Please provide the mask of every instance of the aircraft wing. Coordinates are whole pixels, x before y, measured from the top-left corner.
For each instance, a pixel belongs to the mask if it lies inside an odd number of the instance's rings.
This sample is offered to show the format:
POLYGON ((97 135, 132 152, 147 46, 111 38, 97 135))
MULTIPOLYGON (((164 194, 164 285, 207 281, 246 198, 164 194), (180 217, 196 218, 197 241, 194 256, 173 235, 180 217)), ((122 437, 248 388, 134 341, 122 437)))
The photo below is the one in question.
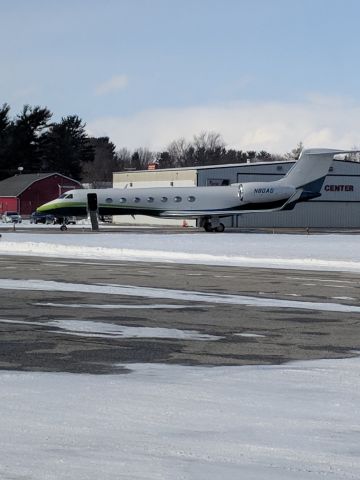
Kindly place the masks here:
POLYGON ((255 213, 270 212, 274 212, 282 210, 284 206, 276 208, 270 209, 264 209, 242 210, 210 210, 188 211, 167 211, 163 212, 158 216, 166 218, 185 218, 189 219, 193 218, 210 217, 225 217, 235 215, 255 213))
POLYGON ((208 210, 193 210, 171 211, 164 211, 158 216, 169 218, 186 218, 215 217, 224 217, 243 214, 263 213, 267 213, 293 209, 298 201, 300 201, 304 191, 303 189, 298 189, 293 195, 282 204, 272 208, 267 208, 261 207, 261 203, 257 204, 258 208, 254 208, 254 204, 249 205, 249 209, 246 209, 246 204, 243 209, 239 209, 217 210, 216 209, 208 210))

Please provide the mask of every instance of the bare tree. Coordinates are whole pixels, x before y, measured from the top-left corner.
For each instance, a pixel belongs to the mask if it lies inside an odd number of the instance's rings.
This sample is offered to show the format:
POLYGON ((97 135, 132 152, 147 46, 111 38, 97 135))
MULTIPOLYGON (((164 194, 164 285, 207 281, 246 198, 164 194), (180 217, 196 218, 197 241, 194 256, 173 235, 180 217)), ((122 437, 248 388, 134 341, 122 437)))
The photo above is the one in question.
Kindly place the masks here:
POLYGON ((300 156, 302 149, 303 151, 304 146, 302 141, 300 141, 297 146, 292 150, 284 155, 287 160, 297 160, 300 156))
POLYGON ((118 171, 125 170, 131 168, 131 158, 132 156, 131 151, 126 148, 122 148, 116 152, 116 159, 117 169, 118 171))
POLYGON ((184 138, 180 138, 180 139, 174 141, 170 143, 167 149, 168 152, 170 156, 172 162, 174 166, 182 166, 186 161, 187 155, 190 145, 184 138))
MULTIPOLYGON (((345 156, 346 159, 355 162, 360 162, 360 154, 358 153, 350 153, 345 156)), ((358 146, 356 145, 355 144, 352 148, 352 150, 357 151, 359 151, 360 150, 358 146)))
POLYGON ((147 169, 149 164, 153 162, 156 159, 155 154, 146 148, 138 148, 133 154, 131 158, 131 167, 136 169, 137 170, 143 170, 147 169))
POLYGON ((198 135, 194 135, 193 140, 193 144, 196 149, 203 149, 207 150, 214 151, 219 148, 225 148, 225 143, 220 133, 210 131, 210 132, 203 131, 198 135))

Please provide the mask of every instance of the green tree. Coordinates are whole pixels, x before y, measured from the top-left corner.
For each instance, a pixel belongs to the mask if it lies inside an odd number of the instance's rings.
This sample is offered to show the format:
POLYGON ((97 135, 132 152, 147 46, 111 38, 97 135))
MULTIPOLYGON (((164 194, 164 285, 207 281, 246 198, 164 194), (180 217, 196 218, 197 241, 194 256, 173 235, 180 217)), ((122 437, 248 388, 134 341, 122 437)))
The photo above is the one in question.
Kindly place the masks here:
POLYGON ((81 176, 83 182, 92 183, 94 187, 101 186, 102 183, 107 182, 112 182, 113 178, 113 172, 117 170, 117 157, 115 153, 115 145, 110 141, 108 137, 100 137, 98 138, 89 138, 88 142, 94 150, 94 160, 82 163, 82 172, 81 176))
POLYGON ((148 167, 149 163, 153 162, 155 158, 154 154, 147 149, 145 148, 138 148, 133 154, 131 158, 131 168, 133 168, 137 170, 146 170, 148 167))
POLYGON ((11 162, 10 148, 10 133, 9 131, 11 123, 9 116, 10 106, 5 103, 0 109, 0 180, 4 179, 11 175, 11 173, 13 166, 11 162))
POLYGON ((246 153, 241 150, 230 149, 225 152, 224 159, 223 163, 231 164, 242 163, 246 163, 247 160, 246 153))
POLYGON ((13 167, 16 171, 19 166, 23 167, 25 173, 38 172, 41 167, 41 156, 39 152, 42 134, 47 128, 52 114, 47 108, 43 108, 39 106, 33 107, 25 105, 22 111, 8 127, 8 147, 13 167))
POLYGON ((194 151, 195 165, 212 165, 222 163, 223 158, 226 151, 224 142, 220 134, 216 132, 202 132, 198 135, 194 136, 193 143, 194 151))
POLYGON ((94 148, 89 142, 85 129, 85 125, 77 115, 62 117, 61 122, 52 124, 46 133, 42 137, 41 151, 42 155, 42 167, 43 171, 56 171, 75 179, 80 180, 83 167, 85 163, 90 162, 94 160, 94 148))
POLYGON ((256 160, 260 162, 268 162, 272 160, 272 155, 266 151, 262 150, 263 151, 257 152, 256 156, 256 160))
POLYGON ((159 152, 157 156, 157 162, 159 166, 159 168, 173 168, 174 166, 173 160, 169 152, 167 151, 162 151, 164 152, 159 152))
POLYGON ((256 155, 256 151, 254 151, 250 150, 246 152, 247 159, 248 159, 250 163, 255 160, 256 155))

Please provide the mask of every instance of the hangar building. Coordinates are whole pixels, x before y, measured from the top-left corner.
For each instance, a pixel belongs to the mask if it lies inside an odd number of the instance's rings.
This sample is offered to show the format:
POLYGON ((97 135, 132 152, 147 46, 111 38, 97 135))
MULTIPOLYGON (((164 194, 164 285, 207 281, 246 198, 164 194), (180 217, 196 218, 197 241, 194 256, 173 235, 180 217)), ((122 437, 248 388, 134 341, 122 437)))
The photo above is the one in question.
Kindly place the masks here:
MULTIPOLYGON (((273 227, 326 228, 360 228, 360 163, 347 160, 334 160, 321 191, 321 197, 302 203, 297 204, 293 210, 270 213, 243 214, 221 220, 227 227, 273 227)), ((121 172, 113 174, 113 182, 114 188, 132 188, 166 186, 205 186, 226 185, 256 181, 269 181, 276 180, 285 175, 295 162, 289 161, 284 162, 267 162, 247 164, 239 164, 169 169, 121 172)), ((135 220, 128 216, 116 216, 113 220, 117 223, 131 223, 173 225, 181 225, 183 220, 159 219, 143 216, 137 216, 135 220)), ((188 225, 195 225, 195 221, 188 220, 188 225)))
POLYGON ((0 214, 6 211, 17 211, 22 215, 30 215, 39 206, 58 197, 62 193, 68 190, 76 188, 82 188, 81 184, 77 181, 58 173, 40 173, 38 174, 19 174, 0 181, 0 214))

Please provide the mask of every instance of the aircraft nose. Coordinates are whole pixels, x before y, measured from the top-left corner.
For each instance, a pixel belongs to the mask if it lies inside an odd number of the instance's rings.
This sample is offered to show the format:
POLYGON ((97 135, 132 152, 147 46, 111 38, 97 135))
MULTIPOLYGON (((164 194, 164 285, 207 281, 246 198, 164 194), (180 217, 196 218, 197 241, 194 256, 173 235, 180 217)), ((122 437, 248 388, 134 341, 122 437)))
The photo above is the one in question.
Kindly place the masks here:
POLYGON ((36 208, 36 212, 41 213, 47 212, 47 211, 49 208, 49 203, 52 203, 50 202, 43 204, 36 208))
POLYGON ((45 210, 43 210, 44 205, 42 205, 38 207, 37 206, 36 211, 37 213, 41 213, 45 210))

